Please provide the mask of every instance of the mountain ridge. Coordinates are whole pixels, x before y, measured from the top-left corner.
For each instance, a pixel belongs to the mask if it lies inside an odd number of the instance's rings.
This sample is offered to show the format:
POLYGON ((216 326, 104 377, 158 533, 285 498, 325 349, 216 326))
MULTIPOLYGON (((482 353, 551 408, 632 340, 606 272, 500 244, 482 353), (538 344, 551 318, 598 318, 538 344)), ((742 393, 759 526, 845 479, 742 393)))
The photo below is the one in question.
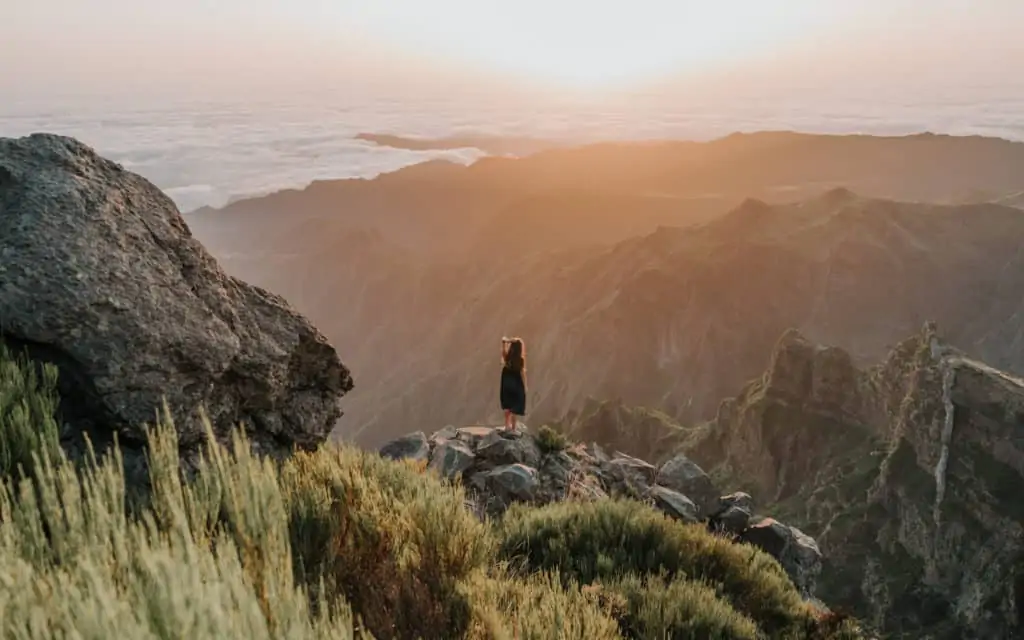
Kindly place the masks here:
POLYGON ((1010 638, 1024 626, 1024 564, 1024 515, 1011 488, 1024 480, 1024 381, 966 356, 941 338, 935 323, 926 323, 919 333, 901 342, 882 362, 870 368, 858 369, 844 350, 812 344, 797 332, 789 331, 778 341, 766 374, 723 403, 714 421, 702 426, 682 448, 719 483, 744 478, 735 485, 817 539, 825 559, 820 582, 822 597, 839 606, 850 606, 861 618, 899 638, 1010 638))
POLYGON ((228 259, 225 266, 272 290, 282 292, 331 336, 373 383, 347 396, 349 422, 341 428, 371 444, 391 437, 415 415, 439 424, 493 419, 490 336, 518 333, 526 338, 534 371, 531 410, 543 421, 557 419, 589 397, 621 397, 627 404, 660 407, 678 422, 693 423, 713 416, 718 401, 758 373, 777 339, 788 327, 798 327, 816 341, 845 346, 857 362, 872 362, 930 317, 942 323, 956 343, 999 368, 1021 371, 1024 366, 1024 338, 1018 320, 1024 316, 1024 277, 1018 276, 1024 256, 1016 239, 1024 235, 1024 213, 1001 205, 943 205, 897 202, 864 197, 845 189, 828 191, 806 201, 775 205, 752 199, 714 220, 684 228, 664 227, 608 245, 547 250, 509 260, 496 255, 431 259, 403 251, 383 233, 342 242, 343 232, 328 230, 289 266, 281 266, 254 249, 248 264, 228 259))

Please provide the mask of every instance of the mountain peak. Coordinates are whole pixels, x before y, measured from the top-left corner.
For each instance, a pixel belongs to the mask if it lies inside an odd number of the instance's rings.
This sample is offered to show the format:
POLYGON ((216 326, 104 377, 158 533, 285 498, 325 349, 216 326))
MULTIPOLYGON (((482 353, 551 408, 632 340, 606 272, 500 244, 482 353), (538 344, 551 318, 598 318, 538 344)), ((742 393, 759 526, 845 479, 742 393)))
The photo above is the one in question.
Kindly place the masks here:
POLYGON ((721 482, 746 480, 739 487, 817 537, 828 562, 822 576, 824 598, 856 608, 859 615, 890 628, 914 628, 931 637, 1012 637, 1019 624, 1014 602, 1024 602, 1020 559, 1024 557, 1024 513, 1017 494, 1024 478, 1024 381, 969 358, 942 341, 936 322, 926 322, 918 333, 899 343, 882 363, 870 369, 856 369, 846 351, 813 345, 796 331, 788 330, 778 342, 766 374, 723 405, 716 417, 685 450, 721 482), (957 611, 954 616, 923 620, 921 610, 957 611))

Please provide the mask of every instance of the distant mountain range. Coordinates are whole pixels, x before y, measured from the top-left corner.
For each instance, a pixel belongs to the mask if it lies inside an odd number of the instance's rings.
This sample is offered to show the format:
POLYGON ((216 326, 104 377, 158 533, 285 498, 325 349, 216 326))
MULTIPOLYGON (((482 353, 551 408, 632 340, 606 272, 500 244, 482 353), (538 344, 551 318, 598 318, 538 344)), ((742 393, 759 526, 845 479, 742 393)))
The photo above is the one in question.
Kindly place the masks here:
POLYGON ((354 138, 382 146, 410 150, 444 150, 464 148, 475 148, 493 155, 526 155, 547 149, 569 146, 567 142, 527 137, 512 136, 460 135, 437 138, 423 138, 380 133, 364 133, 357 134, 354 138))
POLYGON ((1009 205, 986 203, 1024 192, 1024 144, 992 139, 923 135, 896 138, 763 133, 735 135, 709 143, 673 142, 599 145, 543 151, 522 159, 488 158, 468 167, 434 161, 371 180, 338 180, 195 212, 187 218, 192 229, 230 272, 280 293, 313 319, 345 355, 356 379, 338 433, 373 445, 416 429, 496 419, 498 337, 514 332, 527 339, 531 387, 531 421, 554 419, 584 407, 588 397, 656 408, 672 419, 690 424, 711 417, 721 399, 758 374, 780 333, 795 326, 813 339, 847 348, 857 360, 876 359, 927 320, 937 320, 951 341, 998 367, 1024 369, 1024 253, 1024 212, 1009 205))

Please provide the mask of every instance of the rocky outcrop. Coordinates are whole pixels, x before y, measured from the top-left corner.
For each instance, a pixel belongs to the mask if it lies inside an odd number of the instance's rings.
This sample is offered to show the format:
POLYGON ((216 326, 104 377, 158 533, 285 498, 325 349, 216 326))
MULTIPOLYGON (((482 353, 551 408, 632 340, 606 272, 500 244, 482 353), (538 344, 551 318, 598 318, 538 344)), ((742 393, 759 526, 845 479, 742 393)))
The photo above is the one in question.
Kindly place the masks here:
MULTIPOLYGON (((894 638, 972 639, 1013 638, 1024 635, 1024 513, 1018 492, 1024 484, 1024 381, 974 361, 941 341, 934 324, 927 324, 920 333, 898 344, 884 362, 870 369, 858 370, 841 350, 815 346, 792 331, 780 340, 766 375, 722 406, 717 417, 688 448, 688 454, 705 465, 712 477, 749 491, 772 512, 816 538, 823 558, 816 591, 829 603, 849 610, 894 638)), ((769 522, 745 528, 740 537, 758 536, 766 547, 792 549, 777 555, 790 572, 805 559, 814 565, 814 551, 799 538, 769 522)), ((752 508, 737 514, 741 500, 736 500, 712 520, 722 530, 740 525, 752 508)))
POLYGON ((812 594, 822 565, 822 554, 815 540, 798 529, 781 523, 772 518, 765 518, 744 528, 738 535, 739 540, 750 543, 763 549, 776 558, 791 577, 794 583, 806 594, 812 594))
POLYGON ((74 451, 83 431, 96 443, 106 443, 116 433, 128 452, 144 444, 143 425, 154 422, 165 400, 186 452, 205 439, 199 408, 203 407, 218 437, 242 422, 257 449, 271 453, 321 444, 340 416, 339 400, 352 386, 351 374, 322 334, 278 296, 226 275, 191 233, 171 200, 148 181, 97 155, 92 149, 70 138, 40 134, 18 139, 0 139, 0 336, 5 344, 35 360, 56 363, 60 372, 65 444, 74 451))
POLYGON ((553 449, 541 445, 550 439, 537 438, 525 430, 509 432, 488 427, 475 426, 462 428, 447 427, 428 437, 419 431, 384 445, 380 450, 382 457, 426 462, 427 468, 451 480, 460 479, 467 489, 470 509, 481 516, 498 517, 514 503, 541 505, 565 500, 636 499, 647 503, 674 519, 691 524, 704 523, 709 530, 761 548, 775 556, 805 596, 812 597, 822 557, 814 540, 800 531, 771 519, 754 519, 752 497, 740 493, 708 499, 709 492, 716 492, 711 481, 695 463, 679 455, 660 467, 619 452, 608 455, 598 444, 579 444, 553 449), (692 489, 696 500, 684 491, 692 489))

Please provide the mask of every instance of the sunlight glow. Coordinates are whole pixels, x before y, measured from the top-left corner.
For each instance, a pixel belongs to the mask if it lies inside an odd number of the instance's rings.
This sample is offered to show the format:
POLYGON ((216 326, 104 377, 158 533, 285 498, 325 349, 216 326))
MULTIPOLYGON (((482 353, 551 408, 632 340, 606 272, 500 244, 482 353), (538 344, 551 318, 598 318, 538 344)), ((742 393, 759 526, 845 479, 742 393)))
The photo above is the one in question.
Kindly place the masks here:
POLYGON ((424 2, 374 0, 352 4, 343 2, 344 20, 362 36, 377 37, 406 52, 431 55, 468 65, 516 74, 538 80, 582 86, 602 86, 645 77, 700 71, 708 66, 757 55, 770 56, 776 50, 822 36, 822 28, 840 23, 844 15, 836 4, 807 0, 723 0, 719 2, 684 0, 636 0, 629 2, 562 0, 519 0, 515 2, 490 2, 482 0, 434 0, 424 2))

